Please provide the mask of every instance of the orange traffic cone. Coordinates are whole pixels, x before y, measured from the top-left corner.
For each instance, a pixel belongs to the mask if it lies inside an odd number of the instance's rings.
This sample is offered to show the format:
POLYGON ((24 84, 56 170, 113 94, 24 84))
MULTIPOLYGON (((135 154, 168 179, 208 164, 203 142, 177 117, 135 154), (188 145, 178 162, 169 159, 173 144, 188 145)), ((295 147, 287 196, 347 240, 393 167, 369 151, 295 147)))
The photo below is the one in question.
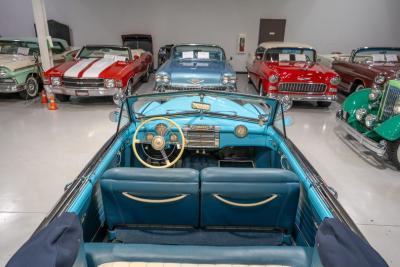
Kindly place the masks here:
POLYGON ((50 95, 50 101, 48 106, 48 110, 55 110, 59 109, 57 107, 56 101, 55 103, 54 95, 50 95))
POLYGON ((43 104, 47 104, 48 102, 48 100, 47 95, 45 90, 42 90, 41 95, 41 103, 43 104))

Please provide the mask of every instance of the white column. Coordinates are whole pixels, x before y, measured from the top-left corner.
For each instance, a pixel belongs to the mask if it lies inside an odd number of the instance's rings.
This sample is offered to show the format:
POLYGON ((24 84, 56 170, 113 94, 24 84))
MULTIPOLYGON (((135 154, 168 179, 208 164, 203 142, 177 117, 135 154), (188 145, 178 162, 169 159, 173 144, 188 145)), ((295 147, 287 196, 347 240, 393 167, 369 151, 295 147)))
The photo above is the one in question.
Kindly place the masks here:
POLYGON ((42 64, 44 71, 48 70, 53 66, 52 55, 51 49, 48 48, 47 42, 47 38, 50 38, 49 33, 46 13, 45 8, 44 0, 32 0, 32 3, 34 19, 38 40, 40 52, 40 56, 42 64))

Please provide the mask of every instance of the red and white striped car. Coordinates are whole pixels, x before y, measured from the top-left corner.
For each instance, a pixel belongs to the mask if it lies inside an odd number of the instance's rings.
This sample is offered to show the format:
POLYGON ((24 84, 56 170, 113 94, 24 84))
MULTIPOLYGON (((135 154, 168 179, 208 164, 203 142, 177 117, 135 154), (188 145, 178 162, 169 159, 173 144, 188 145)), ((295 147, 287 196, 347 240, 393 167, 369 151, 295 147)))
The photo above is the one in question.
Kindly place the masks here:
POLYGON ((61 101, 68 101, 71 96, 113 96, 114 102, 118 103, 123 94, 131 94, 135 84, 140 80, 147 82, 153 65, 153 59, 152 54, 141 49, 131 49, 127 47, 105 45, 87 45, 82 48, 77 55, 74 60, 56 66, 45 72, 44 77, 45 88, 47 92, 52 93, 61 101))

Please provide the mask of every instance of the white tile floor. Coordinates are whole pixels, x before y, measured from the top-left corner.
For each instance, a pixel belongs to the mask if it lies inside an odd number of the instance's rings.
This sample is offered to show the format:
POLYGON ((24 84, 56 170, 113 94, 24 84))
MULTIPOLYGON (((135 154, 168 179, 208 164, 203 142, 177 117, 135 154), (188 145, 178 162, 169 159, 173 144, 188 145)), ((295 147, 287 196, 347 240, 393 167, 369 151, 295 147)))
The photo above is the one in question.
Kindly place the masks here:
MULTIPOLYGON (((40 104, 38 99, 27 102, 19 100, 16 96, 0 96, 0 237, 0 266, 3 266, 12 254, 30 235, 63 192, 64 185, 71 181, 80 171, 100 147, 115 130, 115 125, 108 120, 108 113, 114 109, 111 99, 72 99, 71 103, 60 104, 58 111, 49 111, 40 104)), ((400 257, 397 245, 400 241, 400 210, 398 206, 400 202, 400 173, 388 165, 378 161, 366 153, 360 155, 356 153, 342 140, 341 133, 335 126, 335 111, 340 105, 336 104, 327 109, 317 108, 309 104, 302 104, 294 107, 289 113, 295 123, 288 128, 288 135, 306 156, 325 180, 339 192, 339 200, 372 244, 383 256, 391 266, 400 266, 400 257)), ((245 75, 240 75, 240 91, 254 93, 253 87, 247 84, 245 75)), ((150 92, 154 82, 140 85, 137 93, 150 92)))

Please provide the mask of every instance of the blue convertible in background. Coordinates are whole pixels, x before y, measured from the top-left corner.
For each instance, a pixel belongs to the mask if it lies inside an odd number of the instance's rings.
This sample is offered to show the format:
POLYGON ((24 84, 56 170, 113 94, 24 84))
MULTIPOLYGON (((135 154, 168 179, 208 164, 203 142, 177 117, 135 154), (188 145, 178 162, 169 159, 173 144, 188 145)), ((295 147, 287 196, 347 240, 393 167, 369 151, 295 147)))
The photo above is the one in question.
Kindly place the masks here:
POLYGON ((68 187, 62 197, 31 238, 10 261, 8 267, 23 266, 37 266, 128 267, 213 267, 229 266, 236 267, 297 266, 301 267, 338 266, 387 266, 385 262, 369 245, 320 176, 286 135, 283 108, 277 100, 250 95, 202 90, 186 92, 159 93, 127 97, 119 111, 110 114, 112 119, 118 123, 117 131, 68 187))
POLYGON ((156 73, 155 80, 156 78, 155 90, 159 92, 185 90, 193 90, 200 89, 220 91, 236 91, 236 84, 237 80, 235 72, 226 58, 224 50, 221 47, 214 45, 183 44, 185 45, 177 45, 172 48, 170 59, 161 66, 156 73))

